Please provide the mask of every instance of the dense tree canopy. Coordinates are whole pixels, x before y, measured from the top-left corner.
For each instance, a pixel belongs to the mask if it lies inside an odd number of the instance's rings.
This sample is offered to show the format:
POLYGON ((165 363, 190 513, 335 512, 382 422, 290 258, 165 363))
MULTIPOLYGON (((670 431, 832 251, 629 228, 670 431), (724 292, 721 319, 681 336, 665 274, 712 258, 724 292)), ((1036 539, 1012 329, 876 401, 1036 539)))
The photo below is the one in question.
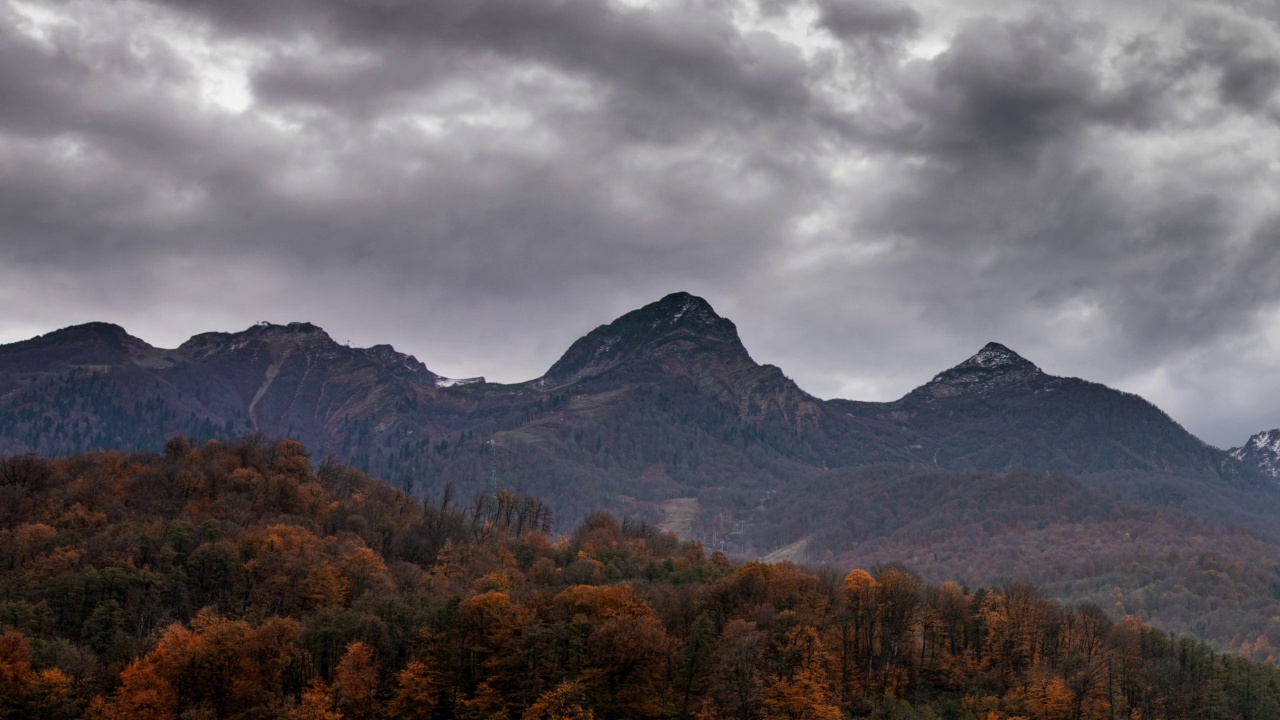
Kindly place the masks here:
POLYGON ((422 503, 345 466, 313 462, 296 441, 192 444, 178 437, 160 454, 93 453, 53 461, 24 455, 0 460, 0 718, 195 719, 642 718, 834 719, 839 717, 1089 720, 1120 718, 1264 718, 1280 716, 1280 671, 1148 627, 1131 617, 1115 622, 1093 604, 1066 609, 1021 582, 974 590, 949 583, 929 586, 905 566, 887 565, 845 572, 783 564, 739 563, 641 523, 592 514, 568 536, 552 537, 550 512, 538 500, 500 490, 463 501, 447 492, 422 503))

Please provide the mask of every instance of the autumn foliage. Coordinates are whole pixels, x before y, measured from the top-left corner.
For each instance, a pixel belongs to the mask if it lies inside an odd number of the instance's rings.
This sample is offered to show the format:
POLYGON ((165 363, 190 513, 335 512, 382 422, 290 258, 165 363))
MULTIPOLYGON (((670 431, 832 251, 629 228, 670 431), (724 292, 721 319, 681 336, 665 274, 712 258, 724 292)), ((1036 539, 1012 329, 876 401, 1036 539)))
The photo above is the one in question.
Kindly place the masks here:
POLYGON ((981 589, 927 584, 896 564, 850 571, 734 561, 641 524, 593 514, 568 536, 550 536, 550 514, 538 500, 503 491, 462 502, 448 495, 419 502, 344 466, 313 462, 298 443, 251 440, 195 447, 179 437, 161 455, 101 453, 50 461, 32 457, 6 459, 0 493, 0 718, 175 720, 285 718, 292 720, 424 720, 440 718, 834 720, 845 717, 1081 720, 1280 717, 1280 672, 1152 629, 1132 618, 1114 619, 1093 604, 1065 609, 1024 583, 981 589))

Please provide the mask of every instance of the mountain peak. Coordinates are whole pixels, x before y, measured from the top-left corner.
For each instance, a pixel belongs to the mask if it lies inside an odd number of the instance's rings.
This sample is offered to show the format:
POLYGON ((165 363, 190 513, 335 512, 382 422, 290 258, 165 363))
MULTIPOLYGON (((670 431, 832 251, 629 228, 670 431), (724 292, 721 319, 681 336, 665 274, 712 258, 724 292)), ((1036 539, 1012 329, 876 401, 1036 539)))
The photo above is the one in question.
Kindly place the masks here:
POLYGON ((981 368, 993 371, 1014 370, 1039 370, 1035 365, 1004 345, 996 342, 988 342, 980 351, 953 369, 970 368, 981 368))
POLYGON ((128 335, 123 327, 115 323, 95 321, 94 321, 66 327, 56 332, 73 333, 82 333, 105 334, 116 336, 128 335))
POLYGON ((664 309, 673 313, 673 316, 682 316, 693 310, 694 315, 719 317, 709 303, 702 298, 683 291, 678 291, 665 296, 649 306, 664 309))
POLYGON ((136 339, 129 335, 125 329, 117 324, 105 322, 89 322, 58 329, 41 337, 50 340, 56 340, 60 342, 75 341, 102 341, 120 345, 136 339))
POLYGON ((937 375, 921 389, 935 396, 950 396, 962 393, 982 392, 1044 375, 1038 367, 1004 345, 990 341, 977 353, 959 364, 937 375))
POLYGON ((1 346, 7 355, 6 366, 11 369, 21 368, 29 370, 61 365, 84 365, 111 366, 152 359, 159 352, 143 341, 130 335, 119 325, 103 322, 91 322, 62 328, 31 339, 8 345, 1 346))
POLYGON ((1255 434, 1241 447, 1230 449, 1229 454, 1234 458, 1257 468, 1270 477, 1280 479, 1280 429, 1273 429, 1255 434))
POLYGON ((710 304, 703 298, 682 291, 670 294, 637 310, 622 316, 609 327, 621 324, 634 324, 638 330, 646 325, 655 329, 665 326, 670 328, 683 327, 693 331, 713 333, 719 331, 721 335, 728 330, 736 340, 736 329, 732 322, 717 314, 710 304))
POLYGON ((1262 432, 1251 437, 1247 445, 1251 449, 1259 449, 1267 448, 1273 451, 1280 453, 1280 429, 1274 429, 1262 432))
POLYGON ((144 341, 131 335, 121 325, 105 322, 89 322, 63 328, 46 334, 33 340, 42 344, 68 346, 73 345, 133 353, 151 351, 155 350, 144 341))
POLYGON ((706 300, 686 292, 676 292, 621 316, 608 325, 602 325, 574 343, 541 380, 541 384, 560 385, 603 373, 625 363, 711 353, 738 360, 752 361, 741 343, 733 322, 717 314, 706 300))
POLYGON ((260 322, 242 331, 230 333, 224 332, 209 332, 195 335, 182 344, 179 349, 194 357, 206 357, 211 355, 239 351, 248 347, 266 347, 273 353, 290 351, 297 348, 309 348, 333 351, 340 347, 322 328, 308 322, 291 322, 285 325, 260 322))
POLYGON ((245 333, 277 337, 307 337, 317 339, 331 340, 330 336, 321 328, 309 322, 292 322, 282 325, 262 322, 248 329, 245 333))

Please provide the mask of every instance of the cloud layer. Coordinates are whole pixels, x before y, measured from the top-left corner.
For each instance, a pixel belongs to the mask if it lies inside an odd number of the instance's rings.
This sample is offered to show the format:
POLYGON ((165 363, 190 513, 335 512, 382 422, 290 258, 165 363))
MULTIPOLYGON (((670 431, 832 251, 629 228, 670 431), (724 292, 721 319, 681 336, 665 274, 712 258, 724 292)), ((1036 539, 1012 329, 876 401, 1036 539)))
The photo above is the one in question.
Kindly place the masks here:
POLYGON ((1144 394, 1209 442, 1232 446, 1280 417, 1280 152, 1280 15, 1272 3, 1107 3, 706 0, 611 1, 213 0, 0 0, 0 304, 0 341, 92 319, 114 320, 155 344, 174 344, 196 331, 243 328, 255 320, 309 320, 358 345, 393 342, 441 373, 521 380, 541 374, 573 338, 675 288, 701 294, 737 323, 756 358, 780 365, 815 395, 874 399, 894 398, 993 339, 1006 343, 1053 373, 1081 376, 1144 394))

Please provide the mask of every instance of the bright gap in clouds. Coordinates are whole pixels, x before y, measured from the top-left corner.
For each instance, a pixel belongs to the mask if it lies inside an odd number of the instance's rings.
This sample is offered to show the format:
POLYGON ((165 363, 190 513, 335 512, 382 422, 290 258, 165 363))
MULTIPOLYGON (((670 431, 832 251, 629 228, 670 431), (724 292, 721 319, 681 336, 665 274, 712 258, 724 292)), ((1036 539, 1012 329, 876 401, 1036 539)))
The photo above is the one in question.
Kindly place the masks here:
POLYGON ((17 21, 14 25, 20 32, 38 43, 48 52, 55 52, 57 47, 52 34, 65 28, 70 24, 67 17, 41 4, 11 0, 7 7, 17 15, 17 21))
POLYGON ((10 0, 8 5, 20 18, 16 27, 51 53, 60 52, 59 35, 74 34, 91 43, 98 39, 110 39, 123 34, 129 36, 128 50, 139 65, 152 63, 151 54, 170 55, 188 66, 193 86, 188 88, 202 109, 236 113, 244 112, 254 102, 249 80, 253 70, 267 55, 263 49, 248 43, 215 38, 207 25, 149 3, 122 1, 103 6, 90 2, 73 2, 55 6, 18 0, 10 0))
POLYGON ((199 97, 205 107, 233 113, 241 113, 249 109, 253 102, 253 95, 250 87, 249 76, 254 66, 264 54, 251 47, 224 42, 213 42, 207 37, 194 33, 175 33, 168 36, 175 50, 179 51, 192 65, 198 84, 199 97))

